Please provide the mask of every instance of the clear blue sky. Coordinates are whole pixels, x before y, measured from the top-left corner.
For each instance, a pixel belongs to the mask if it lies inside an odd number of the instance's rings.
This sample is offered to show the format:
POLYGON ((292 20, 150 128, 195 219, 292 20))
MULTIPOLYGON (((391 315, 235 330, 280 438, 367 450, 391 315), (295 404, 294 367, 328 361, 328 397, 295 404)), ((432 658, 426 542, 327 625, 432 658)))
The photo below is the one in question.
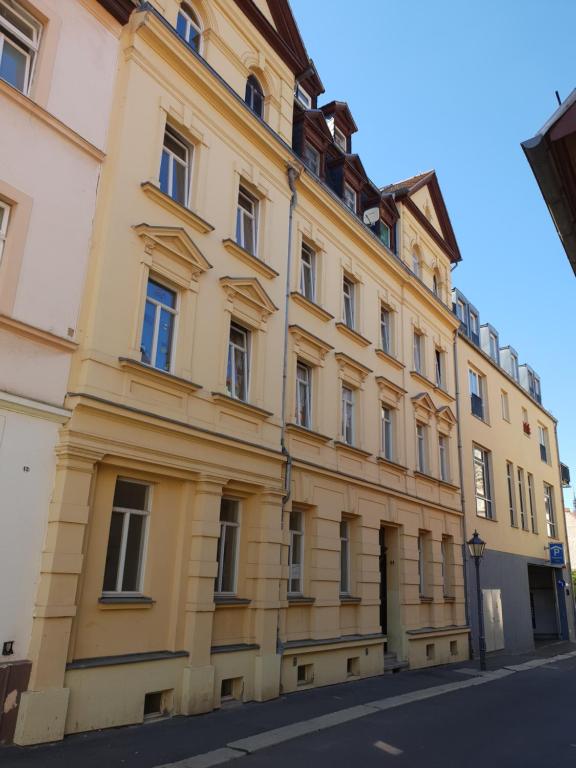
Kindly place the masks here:
POLYGON ((380 186, 431 168, 435 168, 464 261, 453 271, 453 282, 479 309, 482 322, 489 322, 499 330, 501 346, 510 344, 518 350, 521 362, 527 362, 541 375, 543 403, 559 420, 560 451, 576 485, 576 428, 574 344, 576 281, 520 144, 535 134, 557 107, 554 90, 564 99, 576 85, 576 2, 572 0, 366 0, 291 0, 291 5, 307 47, 326 89, 320 104, 335 99, 347 101, 359 129, 353 138, 353 150, 359 154, 370 178, 380 186))

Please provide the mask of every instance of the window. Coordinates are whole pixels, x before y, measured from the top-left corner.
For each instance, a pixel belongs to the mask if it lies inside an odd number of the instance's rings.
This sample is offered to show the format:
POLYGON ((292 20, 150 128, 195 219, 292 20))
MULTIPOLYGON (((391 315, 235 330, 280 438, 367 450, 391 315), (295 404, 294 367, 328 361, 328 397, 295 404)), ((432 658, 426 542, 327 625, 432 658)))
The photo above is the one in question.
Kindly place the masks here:
POLYGON ((551 538, 556 538, 556 526, 554 506, 553 495, 553 488, 549 484, 545 483, 544 484, 545 517, 547 526, 547 535, 551 538))
POLYGON ((301 294, 311 301, 315 300, 316 264, 316 255, 313 249, 305 243, 302 243, 301 256, 300 281, 300 290, 301 294))
POLYGON ((476 514, 481 517, 493 519, 494 515, 492 497, 491 485, 490 456, 489 452, 478 446, 473 446, 473 453, 474 479, 475 486, 476 508, 476 514))
POLYGON ((493 332, 489 332, 489 355, 493 360, 498 361, 498 341, 497 337, 493 332))
POLYGON ((117 478, 115 487, 106 558, 103 588, 103 593, 140 593, 142 589, 144 554, 149 514, 150 486, 135 480, 117 478))
POLYGON ((248 399, 249 377, 249 354, 250 332, 236 323, 232 322, 230 328, 226 384, 229 395, 234 398, 245 401, 248 399))
POLYGON ((533 533, 537 533, 538 528, 534 494, 534 482, 532 473, 527 473, 528 493, 529 511, 530 513, 531 529, 533 533))
POLYGON ((348 520, 342 520, 340 523, 340 594, 346 595, 350 593, 350 525, 348 520))
POLYGON ((381 342, 382 350, 388 354, 392 354, 391 333, 391 311, 382 305, 380 309, 380 320, 381 342))
POLYGON ((430 595, 428 572, 428 564, 430 560, 431 537, 429 532, 420 531, 418 535, 418 565, 419 587, 419 593, 420 597, 426 597, 430 595))
POLYGON ((258 203, 257 199, 244 188, 240 186, 239 190, 237 211, 236 228, 236 241, 240 246, 253 255, 255 255, 257 250, 258 203))
POLYGON ((353 445, 354 441, 354 391, 348 387, 343 385, 342 388, 342 431, 343 441, 349 445, 353 445))
POLYGON ((288 594, 302 594, 303 588, 303 555, 304 549, 303 512, 296 510, 290 511, 289 526, 290 539, 289 550, 289 575, 288 594))
POLYGON ((440 297, 439 290, 439 285, 438 278, 436 274, 433 275, 432 288, 433 292, 436 297, 440 297))
POLYGON ((296 408, 296 416, 297 424, 310 429, 311 423, 311 379, 312 373, 310 367, 298 361, 297 366, 296 408))
POLYGON ((160 190, 182 205, 188 206, 191 149, 171 127, 167 126, 165 131, 160 170, 160 190))
POLYGON ((518 359, 516 355, 511 353, 510 356, 510 362, 511 374, 515 381, 519 381, 518 359))
POLYGON ((506 462, 507 474, 507 485, 509 505, 510 522, 511 526, 515 527, 517 526, 516 513, 515 492, 514 487, 513 466, 510 462, 506 462))
POLYGON ((338 127, 334 126, 333 136, 334 142, 342 151, 347 152, 347 141, 346 137, 342 131, 338 127))
POLYGON ((470 309, 469 318, 471 319, 469 320, 470 332, 472 338, 477 344, 479 339, 479 321, 478 314, 470 309))
POLYGON ((440 349, 436 348, 435 351, 435 380, 436 386, 442 389, 445 389, 444 384, 444 353, 440 349))
POLYGON ((386 223, 380 220, 379 231, 379 238, 384 245, 388 248, 390 248, 391 240, 391 233, 390 226, 386 223))
POLYGON ((469 381, 471 400, 471 410, 472 414, 484 420, 484 377, 472 369, 469 369, 469 381))
POLYGON ((417 423, 416 427, 417 447, 417 470, 422 473, 427 473, 427 429, 425 425, 417 423))
POLYGON ((452 536, 444 535, 441 541, 441 568, 443 588, 443 593, 444 597, 452 597, 454 594, 454 554, 453 550, 454 544, 452 536))
POLYGON ((541 389, 540 380, 535 374, 533 384, 534 389, 533 393, 531 393, 538 403, 541 403, 541 389))
POLYGON ((466 305, 461 299, 457 299, 456 306, 456 315, 461 322, 465 324, 466 312, 466 305))
POLYGON ((449 460, 448 437, 444 435, 439 435, 439 459, 440 479, 445 482, 449 482, 449 460))
POLYGON ((418 251, 414 250, 412 253, 412 270, 414 274, 418 277, 420 277, 420 257, 418 251))
POLYGON ((302 158, 305 166, 316 175, 320 175, 320 154, 318 150, 307 142, 304 145, 303 157, 302 158))
POLYGON ((164 371, 170 371, 172 367, 172 352, 174 339, 177 293, 149 277, 147 285, 147 293, 140 349, 142 362, 164 371))
POLYGON ((413 358, 414 370, 419 373, 423 375, 424 371, 423 348, 423 338, 421 333, 415 331, 413 337, 413 358))
POLYGON ((214 591, 218 594, 231 594, 236 592, 237 568, 237 558, 239 538, 239 502, 231 499, 222 498, 220 510, 220 534, 217 551, 217 573, 214 591))
POLYGON ((36 56, 38 51, 41 31, 41 25, 15 0, 0 0, 0 78, 4 80, 17 89, 26 94, 29 90, 32 78, 36 56))
POLYGON ((528 530, 528 526, 526 512, 524 481, 524 470, 518 466, 517 471, 518 495, 519 501, 520 523, 523 530, 528 530))
POLYGON ((245 102, 248 106, 258 117, 263 118, 264 97, 262 89, 258 81, 254 75, 251 75, 247 78, 245 96, 245 102))
POLYGON ((351 329, 354 329, 355 323, 355 283, 348 277, 344 274, 343 281, 343 320, 346 326, 351 329))
POLYGON ((178 33, 192 49, 199 53, 200 52, 201 36, 202 32, 200 23, 196 14, 188 4, 182 2, 178 15, 176 28, 178 33))
POLYGON ((0 201, 0 260, 1 262, 7 231, 8 223, 10 212, 10 207, 6 204, 0 201))
POLYGON ((312 99, 309 93, 297 82, 295 92, 295 97, 297 101, 301 104, 307 109, 312 109, 312 99))
POLYGON ((349 184, 345 183, 343 190, 343 200, 345 204, 352 212, 356 213, 356 192, 349 184))
POLYGON ((502 390, 501 393, 501 408, 502 418, 506 420, 506 421, 510 421, 509 410, 509 402, 508 395, 506 391, 502 390))
POLYGON ((392 412, 387 406, 381 406, 381 419, 382 451, 383 455, 387 460, 392 461, 394 457, 393 442, 393 421, 392 412))
POLYGON ((548 463, 548 432, 546 428, 539 425, 538 428, 539 443, 540 455, 542 461, 548 463))

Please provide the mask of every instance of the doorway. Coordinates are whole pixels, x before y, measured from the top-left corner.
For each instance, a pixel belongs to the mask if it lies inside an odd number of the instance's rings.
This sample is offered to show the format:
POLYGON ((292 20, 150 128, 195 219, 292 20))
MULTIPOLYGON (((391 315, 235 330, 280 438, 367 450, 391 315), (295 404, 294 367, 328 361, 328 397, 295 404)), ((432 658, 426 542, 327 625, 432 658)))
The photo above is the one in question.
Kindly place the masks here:
POLYGON ((534 640, 543 642, 557 639, 561 636, 557 596, 556 579, 556 569, 544 566, 536 566, 528 565, 531 617, 534 640))
POLYGON ((380 622, 382 634, 388 635, 388 587, 387 564, 386 529, 381 527, 379 533, 379 537, 380 553, 379 558, 380 580, 380 622))

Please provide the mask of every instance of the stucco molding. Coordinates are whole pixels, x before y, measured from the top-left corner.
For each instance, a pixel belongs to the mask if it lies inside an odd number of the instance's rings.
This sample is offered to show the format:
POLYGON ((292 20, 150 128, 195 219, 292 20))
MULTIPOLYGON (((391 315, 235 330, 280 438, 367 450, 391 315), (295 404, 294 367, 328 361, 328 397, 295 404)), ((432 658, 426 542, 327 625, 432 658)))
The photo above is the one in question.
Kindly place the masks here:
POLYGON ((71 340, 48 331, 29 324, 10 316, 0 314, 0 329, 4 329, 25 337, 40 343, 62 351, 71 352, 75 351, 78 347, 78 343, 71 340))
POLYGON ((197 280, 198 276, 213 267, 204 256, 198 247, 182 227, 173 227, 152 226, 143 223, 135 226, 134 230, 143 240, 146 253, 151 255, 157 250, 167 256, 184 262, 191 271, 193 279, 197 280))
POLYGON ((23 397, 6 392, 0 390, 0 410, 13 412, 34 417, 39 418, 59 424, 63 424, 72 416, 72 411, 63 408, 39 401, 23 397))
POLYGON ((156 185, 151 182, 142 182, 141 187, 142 191, 151 199, 158 203, 162 207, 175 215, 201 234, 208 234, 214 230, 214 226, 195 213, 193 210, 182 205, 160 190, 156 185))
POLYGON ((220 283, 227 294, 233 303, 238 301, 247 303, 260 314, 262 322, 264 321, 278 309, 272 301, 260 283, 256 278, 235 278, 228 276, 220 277, 220 283))

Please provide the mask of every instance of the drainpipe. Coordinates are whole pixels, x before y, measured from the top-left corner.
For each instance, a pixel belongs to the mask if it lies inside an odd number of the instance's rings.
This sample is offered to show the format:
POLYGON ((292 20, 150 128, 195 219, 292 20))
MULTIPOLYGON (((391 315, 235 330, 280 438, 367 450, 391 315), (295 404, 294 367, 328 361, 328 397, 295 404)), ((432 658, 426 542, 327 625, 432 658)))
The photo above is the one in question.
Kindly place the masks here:
MULTIPOLYGON (((457 346, 458 336, 458 329, 454 329, 453 349, 455 384, 456 410, 457 426, 457 445, 459 472, 461 507, 463 515, 462 520, 463 541, 462 546, 463 569, 465 598, 465 616, 466 622, 470 627, 470 611, 469 600, 467 567, 468 555, 466 541, 467 543, 466 513, 464 479, 462 452, 462 442, 461 419, 458 356, 457 346)), ((473 651, 472 634, 470 631, 469 638, 469 646, 471 658, 473 656, 473 651)))
MULTIPOLYGON (((564 540, 566 556, 566 561, 568 569, 568 582, 570 591, 572 610, 572 615, 575 627, 576 625, 576 605, 574 597, 572 574, 572 567, 571 563, 566 521, 566 517, 564 509, 564 501, 562 479, 560 463, 560 457, 558 436, 557 429, 557 422, 554 422, 554 432, 556 449, 556 453, 558 461, 558 469, 560 485, 560 492, 562 507, 562 517, 564 532, 564 540)), ((568 628, 569 638, 570 640, 570 625, 568 628)), ((564 599, 567 597, 564 593, 564 599)))

